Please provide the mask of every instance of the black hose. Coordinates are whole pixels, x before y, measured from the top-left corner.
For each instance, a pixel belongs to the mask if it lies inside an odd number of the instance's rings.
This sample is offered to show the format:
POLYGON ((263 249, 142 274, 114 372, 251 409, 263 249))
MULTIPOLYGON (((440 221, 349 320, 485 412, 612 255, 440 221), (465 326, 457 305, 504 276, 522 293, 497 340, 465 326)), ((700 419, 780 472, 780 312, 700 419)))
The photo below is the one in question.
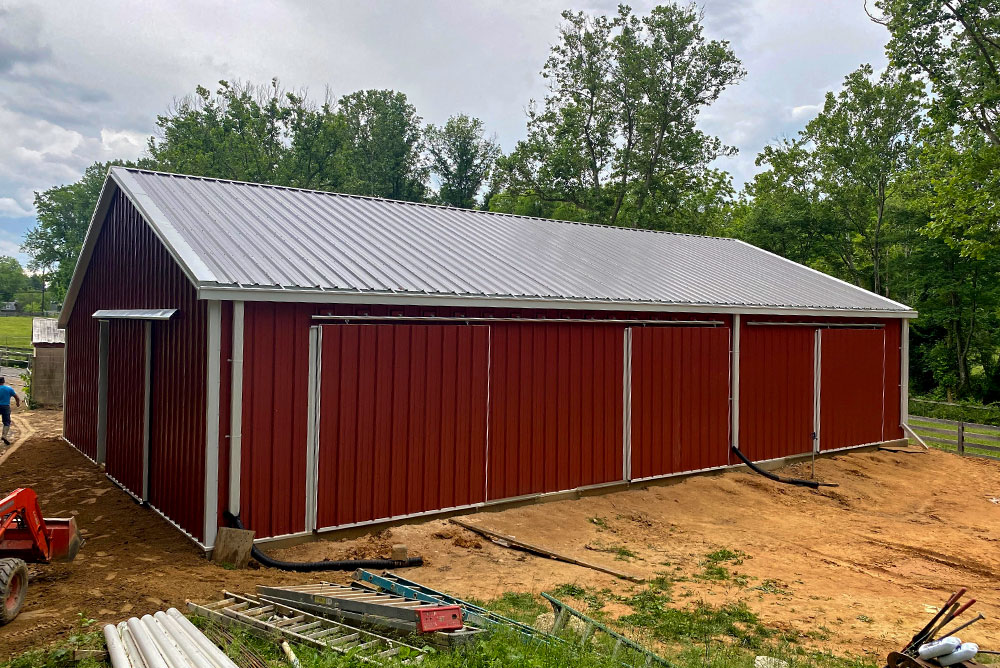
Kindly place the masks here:
MULTIPOLYGON (((422 566, 424 560, 420 557, 415 557, 404 560, 378 559, 334 560, 312 562, 291 562, 273 559, 264 553, 254 545, 251 549, 251 556, 261 565, 287 571, 304 572, 367 569, 386 569, 422 566)), ((245 529, 238 515, 233 515, 227 511, 223 516, 238 529, 245 529)))
POLYGON ((817 490, 820 486, 833 487, 838 487, 839 484, 792 478, 785 478, 762 469, 757 466, 749 459, 735 446, 731 446, 731 450, 752 470, 757 473, 777 482, 787 484, 812 488, 817 490))

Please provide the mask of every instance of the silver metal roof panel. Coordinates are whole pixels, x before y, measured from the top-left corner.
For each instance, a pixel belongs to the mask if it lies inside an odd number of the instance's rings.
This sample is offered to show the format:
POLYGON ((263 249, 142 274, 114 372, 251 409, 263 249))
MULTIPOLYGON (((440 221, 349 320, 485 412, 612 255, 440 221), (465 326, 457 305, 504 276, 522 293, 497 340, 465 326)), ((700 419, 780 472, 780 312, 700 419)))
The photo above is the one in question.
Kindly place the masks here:
POLYGON ((99 310, 94 312, 92 317, 96 319, 106 320, 115 319, 141 320, 168 320, 176 314, 177 309, 110 309, 108 310, 99 310))
POLYGON ((567 222, 420 204, 114 167, 109 176, 129 196, 204 296, 295 301, 360 301, 375 296, 392 301, 431 296, 469 303, 581 308, 640 307, 644 310, 723 307, 739 310, 788 309, 914 316, 909 307, 737 240, 567 222))

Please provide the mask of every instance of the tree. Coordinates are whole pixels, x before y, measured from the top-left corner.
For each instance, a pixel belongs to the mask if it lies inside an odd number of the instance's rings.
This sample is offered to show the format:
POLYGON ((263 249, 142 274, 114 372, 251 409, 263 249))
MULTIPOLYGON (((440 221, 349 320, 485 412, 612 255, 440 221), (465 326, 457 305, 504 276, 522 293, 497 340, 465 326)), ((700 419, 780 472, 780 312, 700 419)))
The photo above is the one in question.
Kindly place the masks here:
POLYGON ((343 117, 347 133, 346 152, 350 192, 360 194, 401 200, 420 201, 425 197, 428 172, 422 156, 421 119, 403 93, 387 90, 364 90, 342 97, 337 107, 343 117))
POLYGON ((105 163, 97 162, 86 169, 82 178, 74 184, 54 187, 35 194, 36 226, 27 233, 22 249, 32 257, 28 267, 37 270, 51 268, 51 282, 52 298, 56 300, 62 299, 72 277, 72 273, 99 198, 106 175, 111 166, 133 164, 122 161, 112 161, 105 163))
POLYGON ((500 148, 495 138, 486 138, 481 120, 463 114, 459 114, 449 118, 443 127, 428 125, 424 133, 425 140, 430 159, 430 171, 438 176, 440 183, 438 199, 443 203, 462 208, 475 208, 479 192, 489 177, 493 165, 500 153, 500 148))
POLYGON ((882 15, 872 18, 887 27, 891 35, 885 50, 893 65, 909 72, 925 75, 931 83, 935 94, 931 107, 933 116, 944 128, 956 123, 966 128, 975 128, 987 137, 994 146, 1000 146, 1000 5, 997 0, 876 0, 875 5, 882 15))
POLYGON ((8 256, 0 256, 0 301, 14 301, 16 293, 24 289, 27 282, 23 269, 19 262, 16 258, 8 256))
POLYGON ((616 17, 590 16, 582 12, 563 12, 564 24, 541 74, 549 81, 549 91, 541 108, 532 104, 528 118, 528 136, 503 164, 506 189, 512 197, 501 198, 499 205, 525 196, 562 204, 567 217, 595 222, 674 230, 691 224, 691 213, 721 207, 731 190, 727 175, 708 167, 717 158, 735 151, 696 128, 699 113, 746 73, 727 42, 706 39, 702 33, 701 16, 695 6, 658 5, 647 16, 639 17, 622 5, 616 17))

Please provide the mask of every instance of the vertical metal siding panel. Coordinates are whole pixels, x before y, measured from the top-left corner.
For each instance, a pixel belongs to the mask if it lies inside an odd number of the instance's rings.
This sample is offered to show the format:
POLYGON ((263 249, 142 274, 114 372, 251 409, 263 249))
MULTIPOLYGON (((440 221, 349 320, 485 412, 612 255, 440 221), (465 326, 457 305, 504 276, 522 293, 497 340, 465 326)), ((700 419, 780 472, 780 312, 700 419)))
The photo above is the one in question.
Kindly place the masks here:
POLYGON ((720 379, 720 371, 728 367, 729 328, 646 327, 633 329, 633 478, 639 478, 663 475, 723 465, 727 463, 728 435, 725 425, 728 415, 729 390, 726 376, 720 379))
POLYGON ((475 470, 476 465, 485 469, 485 439, 488 327, 401 325, 324 325, 320 429, 319 526, 337 526, 483 501, 484 472, 475 470), (478 490, 468 487, 470 479, 479 484, 478 490), (459 416, 459 405, 467 407, 459 416), (467 470, 456 469, 460 462, 467 470))
POLYGON ((373 432, 374 438, 372 458, 369 463, 379 482, 372 485, 372 518, 391 516, 390 500, 392 488, 400 482, 392 478, 385 480, 383 476, 390 471, 392 440, 392 413, 385 410, 394 407, 393 397, 394 387, 392 370, 397 356, 406 352, 395 341, 397 331, 395 327, 379 327, 372 333, 375 344, 375 353, 374 365, 369 371, 375 380, 375 394, 373 398, 374 419, 373 432))
MULTIPOLYGON (((128 199, 117 193, 108 212, 70 318, 67 356, 66 437, 90 457, 96 457, 96 393, 92 390, 98 374, 98 324, 91 316, 97 309, 156 308, 178 308, 179 312, 172 321, 154 323, 150 440, 150 503, 200 540, 203 532, 205 425, 204 407, 206 375, 204 304, 198 301, 193 287, 128 199)), ((144 375, 142 363, 137 363, 125 387, 141 389, 144 375)), ((124 388, 109 388, 109 396, 120 396, 124 388)), ((119 473, 138 479, 138 471, 119 473)), ((123 351, 111 349, 109 358, 123 351)))
POLYGON ((901 360, 901 339, 902 321, 898 319, 884 321, 885 328, 884 332, 886 337, 885 356, 885 398, 884 421, 884 440, 900 439, 904 436, 901 426, 900 406, 901 360))
POLYGON ((886 336, 882 329, 829 329, 822 332, 820 415, 820 447, 826 450, 883 441, 883 365, 886 336))
MULTIPOLYGON (((318 479, 338 481, 338 473, 342 465, 338 448, 340 432, 341 408, 341 392, 340 383, 342 378, 344 361, 341 338, 344 329, 336 327, 328 327, 323 329, 321 353, 321 366, 324 379, 320 391, 320 410, 319 437, 322 441, 318 459, 318 479)), ((329 526, 337 523, 336 511, 338 485, 320 485, 317 489, 317 526, 329 526)))
POLYGON ((809 327, 743 326, 741 339, 740 394, 740 434, 741 450, 751 459, 756 461, 809 452, 812 448, 811 434, 813 430, 813 361, 815 329, 809 327))
POLYGON ((409 440, 408 428, 410 399, 415 390, 411 385, 410 362, 414 356, 411 337, 412 327, 408 325, 398 325, 395 330, 395 357, 392 371, 393 375, 391 458, 388 469, 391 473, 390 490, 390 507, 389 511, 392 516, 400 516, 408 513, 407 502, 408 487, 411 483, 410 479, 414 474, 410 467, 409 460, 412 456, 409 440))
POLYGON ((108 379, 108 396, 107 473, 135 495, 141 496, 144 476, 143 465, 143 434, 145 391, 145 330, 142 321, 122 321, 111 323, 109 344, 108 379))
MULTIPOLYGON (((285 304, 276 304, 274 310, 274 323, 270 357, 274 360, 273 368, 266 382, 272 393, 270 404, 271 438, 272 444, 277 441, 287 439, 291 432, 292 422, 291 408, 295 398, 293 393, 295 370, 293 328, 286 326, 285 304)), ((294 461, 289 449, 272 446, 270 466, 271 478, 276 483, 272 491, 271 505, 274 519, 273 529, 277 535, 289 534, 302 529, 294 521, 294 508, 293 501, 296 488, 293 482, 292 468, 294 461)))
POLYGON ((572 488, 617 480, 622 478, 622 347, 623 327, 604 325, 529 323, 498 323, 492 326, 490 398, 490 465, 488 479, 490 500, 572 488))
POLYGON ((469 492, 464 502, 468 504, 486 501, 486 481, 488 438, 488 417, 489 405, 492 400, 489 396, 490 354, 490 344, 491 332, 489 327, 476 327, 472 339, 469 380, 471 384, 470 403, 468 414, 470 423, 469 435, 469 492))

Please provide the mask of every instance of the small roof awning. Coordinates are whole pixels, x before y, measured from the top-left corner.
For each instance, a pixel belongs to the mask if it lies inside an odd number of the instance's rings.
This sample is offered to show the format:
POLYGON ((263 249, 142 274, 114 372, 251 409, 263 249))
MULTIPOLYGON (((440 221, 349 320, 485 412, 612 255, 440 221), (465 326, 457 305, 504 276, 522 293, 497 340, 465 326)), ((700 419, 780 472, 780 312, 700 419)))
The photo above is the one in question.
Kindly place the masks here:
POLYGON ((139 320, 156 320, 161 321, 168 320, 177 313, 177 309, 112 309, 110 310, 99 310, 94 312, 92 317, 96 319, 105 320, 116 319, 139 320))

